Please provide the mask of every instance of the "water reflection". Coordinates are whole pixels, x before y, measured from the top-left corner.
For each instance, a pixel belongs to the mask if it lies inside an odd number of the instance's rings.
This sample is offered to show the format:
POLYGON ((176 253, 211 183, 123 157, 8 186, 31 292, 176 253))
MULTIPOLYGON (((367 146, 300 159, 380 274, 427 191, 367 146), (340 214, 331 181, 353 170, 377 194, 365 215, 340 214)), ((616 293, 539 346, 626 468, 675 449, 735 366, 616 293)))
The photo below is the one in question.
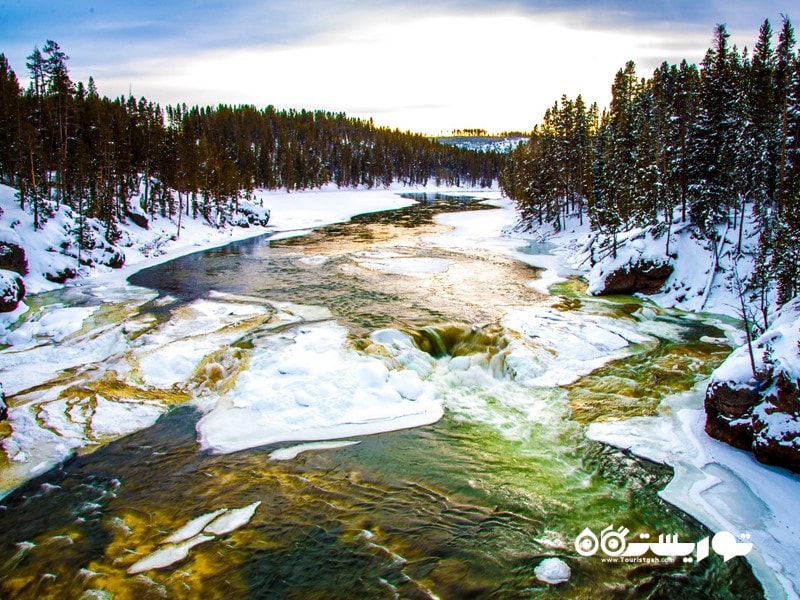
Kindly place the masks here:
MULTIPOLYGON (((398 212, 368 215, 297 238, 277 241, 261 238, 186 257, 139 273, 130 281, 159 290, 162 296, 140 310, 166 321, 193 300, 227 292, 265 300, 326 307, 351 332, 354 347, 367 350, 369 333, 386 326, 409 332, 419 348, 445 360, 462 359, 463 371, 452 370, 434 382, 449 412, 439 423, 426 427, 360 438, 360 445, 303 454, 285 463, 269 459, 275 445, 221 456, 198 451, 195 427, 199 414, 185 406, 172 409, 154 426, 77 457, 16 490, 4 500, 0 521, 0 595, 11 598, 195 598, 199 597, 306 598, 758 598, 762 592, 742 558, 725 563, 713 557, 699 565, 673 561, 635 565, 582 557, 575 552, 573 540, 585 527, 625 526, 632 531, 678 534, 683 539, 700 539, 708 532, 659 499, 657 492, 670 478, 669 470, 583 439, 583 423, 628 410, 651 410, 659 395, 684 383, 672 379, 676 364, 689 383, 697 376, 678 357, 701 363, 724 351, 723 346, 697 341, 709 332, 666 314, 650 314, 639 301, 599 301, 582 296, 577 283, 565 284, 561 299, 544 297, 523 284, 536 273, 527 266, 487 253, 444 250, 418 242, 421 237, 442 230, 431 217, 442 210, 486 209, 472 200, 431 198, 398 212), (577 315, 608 316, 648 330, 657 342, 639 345, 629 356, 568 388, 525 389, 502 370, 485 367, 502 354, 510 338, 499 322, 509 306, 569 303, 577 315), (128 575, 131 565, 162 547, 164 539, 194 518, 224 508, 247 506, 262 502, 247 525, 197 545, 171 566, 128 575), (535 579, 532 572, 543 558, 555 556, 567 561, 574 574, 567 585, 552 587, 535 579), (408 259, 431 261, 429 271, 404 274, 398 265, 408 259), (627 394, 628 385, 651 394, 627 394), (612 395, 626 399, 612 406, 612 395)), ((278 331, 258 323, 223 349, 244 353, 278 331)))

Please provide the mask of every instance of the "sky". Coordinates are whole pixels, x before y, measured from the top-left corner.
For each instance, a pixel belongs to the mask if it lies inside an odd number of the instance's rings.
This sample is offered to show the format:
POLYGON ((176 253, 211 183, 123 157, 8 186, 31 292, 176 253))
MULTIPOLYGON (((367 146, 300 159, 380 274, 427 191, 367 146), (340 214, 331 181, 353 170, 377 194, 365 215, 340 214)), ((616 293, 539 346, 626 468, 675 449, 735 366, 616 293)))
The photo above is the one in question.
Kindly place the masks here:
POLYGON ((635 61, 639 75, 648 77, 661 62, 700 62, 711 42, 714 24, 725 23, 736 45, 752 47, 765 17, 779 30, 783 13, 792 16, 786 0, 650 0, 275 0, 147 0, 136 2, 117 0, 0 0, 0 48, 23 83, 27 84, 26 56, 52 38, 70 57, 68 67, 73 81, 86 81, 93 76, 100 93, 111 97, 130 93, 164 105, 185 102, 190 105, 245 104, 342 112, 393 128, 431 134, 478 127, 492 132, 529 131, 563 94, 608 106, 613 75, 629 60, 635 61))

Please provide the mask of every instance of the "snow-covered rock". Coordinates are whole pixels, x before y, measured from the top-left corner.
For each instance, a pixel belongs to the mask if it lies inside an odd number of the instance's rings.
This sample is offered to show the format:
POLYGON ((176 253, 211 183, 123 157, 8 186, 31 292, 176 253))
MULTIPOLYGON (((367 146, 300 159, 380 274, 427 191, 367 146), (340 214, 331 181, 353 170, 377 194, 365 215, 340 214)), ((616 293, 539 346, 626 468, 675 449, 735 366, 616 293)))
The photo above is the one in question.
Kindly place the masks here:
POLYGON ((639 259, 634 262, 628 262, 618 268, 604 273, 594 291, 595 295, 630 295, 638 293, 649 295, 659 292, 674 270, 673 265, 666 260, 639 259))
POLYGON ((706 432, 713 437, 739 448, 752 451, 758 461, 800 471, 800 297, 783 307, 768 328, 752 345, 752 364, 748 345, 740 347, 714 372, 705 396, 706 432))
POLYGON ((8 239, 11 232, 7 232, 5 236, 0 233, 0 269, 5 270, 13 271, 21 275, 27 274, 28 270, 28 265, 24 249, 18 241, 17 236, 12 236, 16 238, 15 240, 8 239))
POLYGON ((548 558, 541 561, 534 570, 534 574, 538 580, 551 585, 557 585, 568 582, 571 576, 571 569, 564 561, 558 558, 548 558))
POLYGON ((25 294, 25 288, 24 283, 20 275, 12 271, 0 270, 0 313, 11 312, 17 309, 25 294))

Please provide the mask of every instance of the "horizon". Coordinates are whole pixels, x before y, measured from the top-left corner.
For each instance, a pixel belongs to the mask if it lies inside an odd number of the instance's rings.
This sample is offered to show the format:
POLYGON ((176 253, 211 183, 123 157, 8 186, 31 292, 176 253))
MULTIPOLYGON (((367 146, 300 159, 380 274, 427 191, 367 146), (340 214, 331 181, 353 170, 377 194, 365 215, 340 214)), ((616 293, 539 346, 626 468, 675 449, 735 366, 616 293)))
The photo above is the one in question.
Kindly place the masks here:
POLYGON ((639 76, 649 76, 662 61, 699 63, 710 45, 715 23, 726 23, 733 43, 741 49, 754 46, 761 23, 768 18, 776 31, 786 11, 779 0, 756 6, 744 1, 702 3, 674 0, 659 6, 640 6, 631 0, 575 0, 559 3, 548 0, 481 2, 477 0, 376 2, 365 8, 353 0, 327 4, 321 0, 258 2, 251 0, 206 3, 201 11, 185 0, 165 5, 150 0, 132 7, 116 0, 99 7, 84 0, 68 3, 18 1, 0 4, 0 36, 6 41, 1 49, 23 85, 27 87, 26 57, 49 38, 57 42, 70 58, 68 64, 71 80, 85 82, 92 76, 101 95, 144 97, 163 106, 181 103, 206 107, 221 104, 339 112, 389 128, 435 136, 456 130, 483 129, 489 133, 530 132, 548 108, 563 95, 607 107, 614 75, 630 59, 636 63, 639 76))

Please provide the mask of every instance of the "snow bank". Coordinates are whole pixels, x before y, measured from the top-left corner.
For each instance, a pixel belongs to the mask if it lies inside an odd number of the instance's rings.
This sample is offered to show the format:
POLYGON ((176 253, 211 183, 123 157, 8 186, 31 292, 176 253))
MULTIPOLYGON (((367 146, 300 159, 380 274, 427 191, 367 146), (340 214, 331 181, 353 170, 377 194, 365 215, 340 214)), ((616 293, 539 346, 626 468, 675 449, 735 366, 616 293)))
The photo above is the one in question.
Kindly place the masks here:
POLYGON ((748 214, 741 233, 742 253, 737 252, 740 234, 738 230, 721 225, 717 227, 719 239, 716 249, 719 254, 718 267, 715 272, 715 248, 710 242, 697 236, 689 225, 676 218, 669 233, 655 235, 652 228, 635 228, 618 233, 616 257, 611 250, 611 239, 590 230, 588 218, 569 217, 563 231, 555 231, 549 223, 539 227, 517 221, 504 228, 504 234, 509 237, 547 243, 552 254, 560 258, 563 267, 568 267, 587 278, 589 294, 601 290, 606 276, 628 265, 646 262, 658 264, 666 261, 675 268, 659 293, 646 296, 663 308, 676 308, 691 312, 705 312, 740 317, 740 307, 734 274, 738 271, 744 277, 752 271, 752 256, 757 254, 758 232, 755 220, 748 214))
MULTIPOLYGON (((782 373, 792 381, 800 380, 800 297, 785 305, 775 316, 767 330, 752 343, 756 372, 762 372, 769 368, 775 375, 782 373)), ((735 386, 747 385, 752 382, 753 376, 748 349, 745 345, 736 349, 714 373, 712 380, 731 383, 735 386)))
POLYGON ((800 522, 795 518, 800 512, 800 477, 781 469, 764 466, 756 461, 750 453, 738 450, 710 438, 704 431, 705 415, 702 409, 702 391, 696 390, 687 394, 670 397, 662 407, 660 416, 591 424, 587 434, 589 438, 631 451, 638 456, 671 466, 675 472, 674 478, 660 494, 666 500, 697 519, 714 532, 728 531, 737 536, 748 532, 754 548, 746 557, 764 587, 768 598, 800 598, 800 522))

